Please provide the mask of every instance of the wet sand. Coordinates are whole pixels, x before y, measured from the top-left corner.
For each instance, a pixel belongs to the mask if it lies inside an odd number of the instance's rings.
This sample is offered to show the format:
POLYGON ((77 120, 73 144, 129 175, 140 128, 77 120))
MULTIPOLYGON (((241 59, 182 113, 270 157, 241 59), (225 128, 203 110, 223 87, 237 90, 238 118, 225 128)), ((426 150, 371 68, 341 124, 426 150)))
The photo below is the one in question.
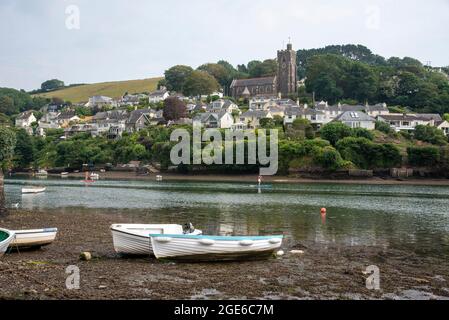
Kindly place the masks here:
MULTIPOLYGON (((262 183, 289 183, 312 184, 353 184, 376 185, 411 185, 434 186, 449 186, 449 179, 434 179, 424 178, 420 179, 414 178, 403 179, 374 177, 370 178, 349 179, 334 179, 318 178, 314 179, 291 176, 265 176, 262 183)), ((162 175, 164 181, 193 181, 216 182, 251 182, 256 184, 258 180, 258 175, 238 175, 196 174, 152 173, 147 175, 137 174, 133 172, 115 172, 109 171, 102 173, 98 172, 101 179, 138 180, 156 180, 156 175, 162 175)), ((85 177, 84 173, 71 173, 69 177, 81 178, 85 177)), ((51 174, 48 176, 61 177, 57 174, 51 174)))
POLYGON ((0 259, 0 299, 236 299, 442 299, 449 298, 449 259, 445 258, 419 256, 413 252, 393 250, 379 246, 328 246, 305 242, 296 242, 289 239, 283 243, 284 256, 264 261, 217 263, 182 263, 160 262, 153 258, 123 258, 114 253, 109 227, 111 223, 144 222, 132 216, 82 213, 62 209, 49 212, 29 212, 12 210, 7 217, 0 217, 0 226, 12 229, 34 228, 43 226, 59 228, 58 240, 50 246, 34 251, 7 254, 0 259), (368 265, 378 265, 381 273, 380 291, 366 290, 364 271, 368 265), (70 264, 80 267, 81 290, 69 290, 65 288, 66 275, 65 270, 70 264), (79 253, 83 251, 90 251, 94 257, 91 261, 80 261, 79 253), (295 255, 288 252, 293 249, 303 250, 305 254, 295 255))

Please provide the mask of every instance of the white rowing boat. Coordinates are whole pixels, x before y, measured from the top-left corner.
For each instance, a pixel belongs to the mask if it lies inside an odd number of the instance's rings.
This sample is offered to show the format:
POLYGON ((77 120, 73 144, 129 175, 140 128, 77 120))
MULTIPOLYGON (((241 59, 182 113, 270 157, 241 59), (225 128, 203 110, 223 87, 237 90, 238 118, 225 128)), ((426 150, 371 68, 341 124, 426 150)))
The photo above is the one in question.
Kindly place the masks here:
POLYGON ((45 170, 42 169, 40 170, 36 173, 36 176, 48 176, 48 172, 45 170))
POLYGON ((98 180, 100 177, 100 175, 96 173, 91 173, 89 177, 91 180, 98 180))
POLYGON ((26 187, 22 188, 22 194, 32 194, 41 193, 46 191, 46 188, 44 187, 26 187))
POLYGON ((15 237, 15 233, 12 231, 4 229, 0 229, 0 257, 4 255, 10 244, 14 239, 15 237))
POLYGON ((251 260, 267 258, 273 255, 275 250, 279 249, 282 244, 283 235, 265 236, 243 236, 239 237, 227 236, 179 235, 159 234, 150 234, 154 255, 159 259, 166 259, 192 261, 221 261, 244 260, 251 260))
POLYGON ((44 228, 46 229, 22 230, 17 230, 13 231, 15 234, 15 239, 10 243, 10 247, 15 248, 31 248, 40 247, 44 246, 49 245, 55 241, 57 235, 58 229, 56 228, 44 228))
POLYGON ((191 224, 185 227, 181 225, 171 224, 115 224, 111 226, 114 248, 117 253, 128 255, 153 255, 153 250, 151 244, 150 235, 151 233, 166 234, 184 234, 185 231, 191 234, 199 235, 203 232, 200 230, 195 230, 191 224))

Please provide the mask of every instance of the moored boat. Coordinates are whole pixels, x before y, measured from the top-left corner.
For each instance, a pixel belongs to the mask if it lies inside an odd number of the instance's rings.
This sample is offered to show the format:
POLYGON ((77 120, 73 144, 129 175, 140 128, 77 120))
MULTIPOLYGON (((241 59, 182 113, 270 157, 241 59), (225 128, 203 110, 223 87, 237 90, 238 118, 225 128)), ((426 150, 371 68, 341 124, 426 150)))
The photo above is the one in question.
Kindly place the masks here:
POLYGON ((36 176, 47 176, 48 174, 49 173, 45 170, 41 169, 42 170, 38 170, 38 173, 37 171, 36 176))
POLYGON ((46 187, 25 187, 23 188, 22 189, 22 194, 34 194, 41 193, 46 191, 46 187))
POLYGON ((10 248, 29 248, 40 247, 44 246, 49 245, 55 241, 57 235, 58 229, 56 228, 43 228, 45 229, 22 230, 17 230, 13 231, 15 234, 15 238, 10 244, 10 248))
POLYGON ((4 229, 0 229, 0 257, 4 255, 10 244, 14 239, 15 237, 15 233, 12 231, 4 229))
POLYGON ((193 261, 222 261, 251 260, 264 259, 273 256, 275 250, 279 249, 282 244, 283 235, 263 236, 218 236, 190 235, 150 234, 154 255, 159 259, 163 259, 193 261))
POLYGON ((98 180, 100 178, 99 174, 95 173, 91 173, 89 176, 90 179, 93 180, 98 180))
POLYGON ((117 253, 128 255, 153 255, 153 251, 149 234, 151 233, 166 234, 183 234, 187 232, 189 234, 200 235, 203 231, 194 229, 191 223, 185 226, 174 224, 113 224, 111 227, 114 248, 117 253))
POLYGON ((67 172, 62 172, 61 175, 61 177, 68 177, 69 175, 69 173, 67 172))

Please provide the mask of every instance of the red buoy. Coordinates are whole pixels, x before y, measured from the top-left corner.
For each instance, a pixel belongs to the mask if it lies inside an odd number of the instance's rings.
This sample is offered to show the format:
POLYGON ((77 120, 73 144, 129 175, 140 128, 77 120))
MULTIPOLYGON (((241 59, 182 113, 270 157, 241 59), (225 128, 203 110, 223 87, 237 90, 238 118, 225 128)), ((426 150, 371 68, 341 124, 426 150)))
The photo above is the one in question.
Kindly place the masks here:
POLYGON ((321 214, 326 214, 327 212, 326 208, 322 208, 321 210, 321 214))

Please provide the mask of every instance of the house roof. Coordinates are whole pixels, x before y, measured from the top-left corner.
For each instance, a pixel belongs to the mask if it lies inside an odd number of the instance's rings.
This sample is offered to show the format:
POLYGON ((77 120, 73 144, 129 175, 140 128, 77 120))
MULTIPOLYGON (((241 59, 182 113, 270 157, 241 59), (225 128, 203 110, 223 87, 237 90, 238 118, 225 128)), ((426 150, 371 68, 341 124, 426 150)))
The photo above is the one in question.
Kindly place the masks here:
POLYGON ((34 111, 30 110, 19 114, 16 119, 22 120, 27 119, 33 115, 35 114, 32 112, 34 111))
POLYGON ((249 110, 241 115, 241 117, 248 118, 265 118, 267 117, 269 113, 268 111, 260 110, 249 110))
POLYGON ((335 121, 368 121, 373 122, 376 120, 375 119, 363 112, 359 111, 347 111, 337 116, 339 117, 336 117, 335 121))
POLYGON ((167 92, 167 90, 159 90, 155 91, 149 94, 149 97, 159 97, 164 96, 167 92))
POLYGON ((236 87, 250 86, 265 85, 274 85, 276 81, 276 77, 272 77, 253 78, 247 79, 234 79, 231 85, 231 88, 236 87))
POLYGON ((128 114, 126 111, 122 110, 112 110, 114 111, 98 112, 93 118, 94 121, 111 120, 124 120, 128 118, 128 114))
POLYGON ((67 112, 63 112, 58 115, 57 119, 60 120, 66 120, 70 119, 74 117, 76 117, 76 115, 75 111, 65 111, 67 112))
POLYGON ((127 121, 128 124, 134 124, 143 116, 148 116, 152 110, 148 109, 139 109, 131 112, 127 121))

